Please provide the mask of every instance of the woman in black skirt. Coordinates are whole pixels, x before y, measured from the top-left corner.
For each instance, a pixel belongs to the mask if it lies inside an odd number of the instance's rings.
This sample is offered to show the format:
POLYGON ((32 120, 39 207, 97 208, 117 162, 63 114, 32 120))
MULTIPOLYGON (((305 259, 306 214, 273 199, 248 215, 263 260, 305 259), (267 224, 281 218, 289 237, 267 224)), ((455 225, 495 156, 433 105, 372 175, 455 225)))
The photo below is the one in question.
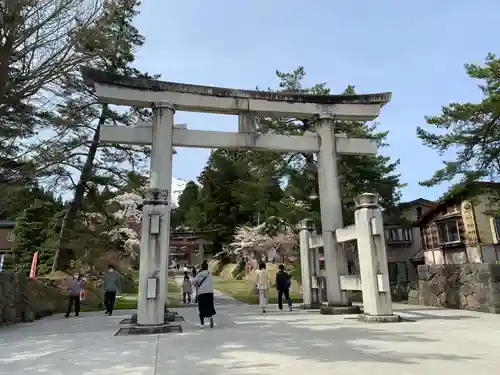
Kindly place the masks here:
POLYGON ((204 327, 205 318, 209 318, 210 328, 214 328, 214 320, 213 318, 216 313, 214 306, 214 293, 212 276, 208 270, 208 264, 205 260, 201 266, 201 270, 196 276, 194 280, 194 284, 196 285, 198 293, 198 305, 201 328, 205 328, 204 327))

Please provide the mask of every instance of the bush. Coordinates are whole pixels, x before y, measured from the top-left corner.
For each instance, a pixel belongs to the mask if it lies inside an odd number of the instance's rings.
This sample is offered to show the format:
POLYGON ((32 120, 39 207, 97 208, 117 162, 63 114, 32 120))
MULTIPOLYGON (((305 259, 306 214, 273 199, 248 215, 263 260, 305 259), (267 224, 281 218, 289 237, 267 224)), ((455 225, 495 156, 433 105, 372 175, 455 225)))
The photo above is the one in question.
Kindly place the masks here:
POLYGON ((133 294, 138 292, 138 285, 137 281, 134 280, 134 277, 133 272, 128 272, 122 275, 122 281, 123 291, 121 292, 126 293, 133 294))
POLYGON ((397 302, 408 301, 409 294, 410 290, 414 289, 418 289, 418 282, 414 282, 406 281, 408 282, 403 282, 397 281, 399 282, 393 283, 391 285, 391 292, 392 300, 393 302, 397 302))
POLYGON ((245 276, 245 269, 246 263, 242 258, 238 263, 236 267, 233 269, 232 274, 233 278, 237 280, 242 280, 245 276))
POLYGON ((216 264, 216 266, 212 274, 216 276, 219 276, 224 267, 230 263, 230 261, 229 257, 222 257, 216 264))
POLYGON ((300 284, 298 285, 302 285, 301 269, 300 262, 294 262, 291 267, 290 266, 289 272, 293 280, 294 279, 300 284))

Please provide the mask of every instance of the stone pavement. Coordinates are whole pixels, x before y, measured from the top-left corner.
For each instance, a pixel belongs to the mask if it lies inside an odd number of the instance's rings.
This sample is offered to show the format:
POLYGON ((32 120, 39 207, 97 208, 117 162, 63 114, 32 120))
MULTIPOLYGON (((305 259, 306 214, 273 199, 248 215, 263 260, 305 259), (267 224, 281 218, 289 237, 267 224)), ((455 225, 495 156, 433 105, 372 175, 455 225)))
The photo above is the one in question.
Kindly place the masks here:
POLYGON ((118 312, 117 316, 107 317, 100 313, 85 313, 79 318, 65 319, 58 315, 36 322, 0 328, 0 374, 101 375, 148 375, 161 374, 184 375, 244 375, 248 374, 275 375, 315 374, 410 374, 427 375, 498 374, 500 366, 500 316, 461 311, 398 306, 398 313, 415 321, 395 324, 369 324, 341 316, 322 316, 315 312, 297 311, 280 313, 274 308, 266 314, 261 314, 257 306, 219 304, 215 328, 201 330, 198 326, 196 307, 177 309, 186 320, 183 324, 184 333, 146 336, 113 336, 119 327, 118 322, 133 312, 118 312))
MULTIPOLYGON (((214 290, 214 295, 215 305, 242 305, 242 303, 232 297, 225 294, 218 290, 214 290)), ((183 280, 183 275, 177 275, 175 276, 175 280, 176 282, 182 290, 183 280)), ((191 300, 194 306, 195 296, 195 291, 193 287, 193 291, 191 296, 191 300)), ((180 296, 181 302, 182 300, 182 296, 180 296)))

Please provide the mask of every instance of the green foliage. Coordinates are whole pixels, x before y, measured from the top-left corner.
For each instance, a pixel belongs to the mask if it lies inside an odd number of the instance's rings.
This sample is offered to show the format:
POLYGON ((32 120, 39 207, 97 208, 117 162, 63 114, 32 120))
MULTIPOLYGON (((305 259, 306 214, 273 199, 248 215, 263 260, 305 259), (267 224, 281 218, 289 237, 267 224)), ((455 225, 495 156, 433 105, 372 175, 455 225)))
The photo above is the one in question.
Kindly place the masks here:
POLYGON ((245 269, 246 263, 244 259, 240 259, 240 260, 237 264, 237 266, 233 269, 232 274, 233 278, 236 280, 241 280, 244 278, 245 274, 245 269))
POLYGON ((493 54, 488 54, 484 65, 468 64, 464 65, 468 77, 482 81, 479 86, 484 98, 478 103, 452 103, 443 107, 440 115, 426 117, 427 124, 435 127, 435 132, 429 131, 421 127, 417 127, 417 136, 422 140, 423 144, 437 151, 440 156, 448 151, 452 151, 453 155, 450 159, 444 162, 444 167, 436 171, 431 178, 420 183, 425 186, 433 186, 442 182, 454 180, 456 176, 461 178, 461 182, 465 184, 488 177, 493 180, 498 180, 500 169, 500 148, 498 144, 500 137, 500 60, 493 54))
MULTIPOLYGON (((138 175, 130 175, 131 170, 140 172, 148 170, 150 147, 134 145, 99 144, 100 127, 106 124, 122 126, 133 126, 140 120, 145 121, 151 118, 151 110, 131 108, 125 112, 107 104, 100 104, 92 90, 88 89, 78 70, 73 70, 65 74, 62 84, 61 100, 56 109, 57 118, 47 130, 54 134, 54 142, 45 142, 37 148, 36 163, 44 166, 44 173, 52 178, 51 182, 64 189, 74 191, 73 199, 69 203, 59 237, 59 244, 54 260, 53 271, 67 269, 76 256, 79 249, 75 248, 76 242, 71 241, 72 233, 78 225, 77 219, 84 207, 85 194, 106 189, 119 189, 126 184, 131 188, 130 182, 139 182, 138 175), (74 181, 74 175, 80 176, 78 181, 74 181)), ((108 0, 103 3, 104 10, 96 22, 80 30, 75 36, 75 48, 86 58, 87 66, 113 74, 119 74, 131 77, 154 78, 131 66, 134 61, 136 49, 144 44, 144 38, 133 24, 140 2, 136 0, 108 0)))
MULTIPOLYGON (((192 197, 189 202, 190 209, 184 222, 194 229, 213 230, 212 240, 216 243, 225 244, 230 242, 237 226, 265 223, 270 230, 280 230, 287 226, 294 225, 305 218, 313 219, 319 225, 320 213, 316 156, 311 153, 285 153, 242 150, 216 150, 211 153, 207 165, 199 177, 200 186, 197 203, 192 197)), ((360 155, 342 155, 338 158, 345 224, 352 222, 354 207, 354 197, 365 192, 378 192, 382 198, 382 204, 389 209, 399 200, 399 175, 395 172, 399 161, 393 162, 388 157, 378 154, 374 156, 360 155)), ((288 135, 300 135, 314 130, 314 124, 305 119, 287 118, 274 119, 266 118, 257 118, 257 129, 262 133, 272 133, 288 135)), ((301 83, 305 75, 305 70, 301 67, 290 73, 277 72, 279 90, 304 94, 329 95, 330 91, 325 84, 319 84, 309 88, 304 88, 301 83)), ((385 139, 388 132, 378 132, 375 124, 347 121, 335 121, 335 132, 345 133, 349 136, 374 139, 380 148, 386 147, 385 139)), ((343 94, 355 95, 354 86, 349 86, 343 94)))
POLYGON ((215 276, 219 276, 222 271, 226 265, 230 264, 230 260, 229 257, 225 256, 222 256, 218 262, 216 263, 216 267, 213 271, 212 274, 215 276))
POLYGON ((178 202, 178 206, 172 211, 171 224, 171 228, 176 228, 182 225, 186 226, 190 226, 189 220, 190 218, 189 213, 196 209, 196 205, 198 204, 199 196, 199 188, 197 184, 193 181, 189 181, 186 185, 184 190, 180 196, 178 202))
MULTIPOLYGON (((338 155, 338 162, 343 205, 344 222, 348 224, 353 221, 354 203, 354 197, 365 192, 375 192, 381 195, 383 207, 390 208, 398 202, 400 195, 399 189, 403 186, 399 182, 399 176, 396 172, 399 161, 392 162, 388 156, 378 155, 338 155)), ((292 224, 307 217, 318 223, 320 215, 317 167, 315 155, 306 153, 290 153, 282 156, 282 175, 289 181, 285 192, 296 202, 301 202, 301 205, 294 205, 292 210, 289 204, 284 215, 292 224), (304 208, 308 211, 308 216, 304 215, 304 208)), ((376 124, 350 121, 334 121, 335 133, 346 133, 348 136, 373 139, 380 149, 388 145, 384 142, 388 132, 378 132, 376 124)), ((308 89, 302 86, 302 81, 305 75, 305 70, 300 67, 290 73, 277 72, 280 90, 305 94, 330 95, 331 93, 324 83, 316 85, 308 89)), ((306 119, 281 119, 277 120, 261 119, 259 126, 262 132, 269 131, 281 134, 299 135, 305 132, 314 130, 314 124, 306 119)), ((347 95, 355 95, 355 87, 350 84, 342 94, 347 95)))
MULTIPOLYGON (((52 194, 46 191, 33 181, 29 181, 21 180, 23 181, 8 183, 0 183, 0 220, 15 220, 23 211, 27 207, 36 200, 45 201, 53 201, 54 199, 52 194)), ((60 198, 58 200, 59 204, 63 204, 60 198)))
POLYGON ((197 205, 197 209, 193 209, 188 215, 188 221, 197 229, 212 231, 212 240, 220 245, 230 242, 237 226, 246 223, 255 223, 277 213, 275 204, 280 201, 282 194, 278 179, 274 175, 270 175, 256 166, 251 154, 243 150, 232 151, 224 150, 215 150, 210 155, 207 165, 198 179, 201 185, 197 205), (193 217, 200 212, 200 217, 193 217))
POLYGON ((54 254, 54 248, 50 246, 50 239, 57 235, 58 230, 60 226, 60 214, 62 210, 62 203, 55 201, 44 201, 37 199, 18 216, 14 230, 16 238, 15 257, 15 268, 29 270, 34 252, 38 252, 38 270, 41 274, 47 272, 52 262, 54 254))
MULTIPOLYGON (((57 118, 46 126, 46 130, 54 134, 53 141, 42 143, 37 149, 35 160, 38 165, 43 166, 44 175, 58 186, 68 190, 75 190, 75 200, 78 206, 87 185, 92 184, 101 187, 112 187, 119 188, 132 181, 135 176, 129 174, 131 169, 138 171, 146 171, 150 148, 145 146, 108 144, 98 144, 99 128, 105 124, 128 126, 135 125, 138 120, 145 120, 151 118, 151 111, 134 109, 124 111, 105 104, 99 104, 95 94, 87 88, 79 70, 73 70, 65 74, 61 84, 61 99, 56 109, 57 118), (80 176, 79 181, 72 181, 75 174, 80 176), (83 189, 78 189, 79 185, 83 185, 83 189)), ((148 78, 152 77, 131 66, 135 59, 135 51, 144 44, 144 38, 133 24, 140 2, 135 0, 109 0, 104 3, 104 9, 98 20, 77 33, 74 40, 75 48, 86 57, 86 66, 108 72, 127 76, 148 78)))
POLYGON ((302 278, 300 261, 295 261, 297 262, 294 262, 289 270, 290 276, 294 279, 301 285, 302 283, 302 278))

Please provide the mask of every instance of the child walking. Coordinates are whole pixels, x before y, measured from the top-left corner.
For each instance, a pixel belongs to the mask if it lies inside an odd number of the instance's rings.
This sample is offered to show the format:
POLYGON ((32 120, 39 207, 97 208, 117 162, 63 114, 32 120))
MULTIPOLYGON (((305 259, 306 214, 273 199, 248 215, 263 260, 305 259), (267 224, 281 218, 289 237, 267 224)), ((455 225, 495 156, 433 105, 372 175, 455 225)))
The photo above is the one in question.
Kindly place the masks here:
POLYGON ((183 285, 182 283, 183 301, 185 305, 187 301, 190 305, 191 302, 192 288, 192 283, 189 276, 188 271, 185 271, 184 274, 183 285))

